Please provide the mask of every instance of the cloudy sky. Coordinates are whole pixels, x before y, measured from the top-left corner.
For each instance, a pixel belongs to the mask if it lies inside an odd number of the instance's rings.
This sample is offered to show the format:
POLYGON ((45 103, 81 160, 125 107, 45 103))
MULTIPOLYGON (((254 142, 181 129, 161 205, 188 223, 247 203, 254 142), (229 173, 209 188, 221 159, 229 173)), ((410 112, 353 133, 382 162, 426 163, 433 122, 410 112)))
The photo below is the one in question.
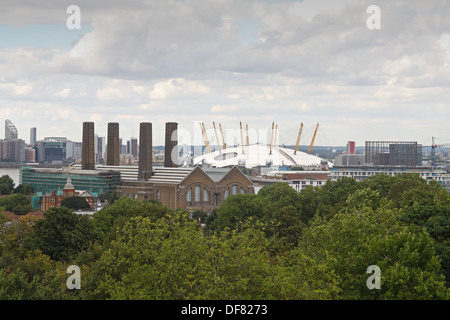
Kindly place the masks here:
MULTIPOLYGON (((163 144, 164 122, 177 121, 185 136, 195 135, 199 121, 203 121, 211 136, 213 122, 221 124, 225 131, 239 129, 239 121, 248 125, 250 130, 270 131, 272 122, 279 124, 279 143, 295 144, 300 123, 304 123, 302 144, 309 144, 316 123, 320 123, 316 145, 345 145, 349 139, 362 146, 366 140, 404 140, 430 144, 433 136, 441 143, 450 142, 450 89, 450 1, 356 0, 171 0, 109 1, 67 0, 0 0, 0 124, 9 118, 19 130, 19 137, 28 142, 30 127, 37 127, 38 140, 50 136, 63 136, 80 142, 83 121, 94 121, 97 135, 106 136, 108 122, 120 122, 120 136, 125 140, 132 136, 138 137, 139 123, 145 121, 153 122, 154 145, 163 144), (366 21, 374 16, 366 10, 371 4, 380 7, 380 29, 369 29, 366 21), (80 8, 80 29, 69 29, 66 23, 75 21, 67 9, 73 3, 80 8)), ((5 138, 2 127, 0 138, 5 138)))

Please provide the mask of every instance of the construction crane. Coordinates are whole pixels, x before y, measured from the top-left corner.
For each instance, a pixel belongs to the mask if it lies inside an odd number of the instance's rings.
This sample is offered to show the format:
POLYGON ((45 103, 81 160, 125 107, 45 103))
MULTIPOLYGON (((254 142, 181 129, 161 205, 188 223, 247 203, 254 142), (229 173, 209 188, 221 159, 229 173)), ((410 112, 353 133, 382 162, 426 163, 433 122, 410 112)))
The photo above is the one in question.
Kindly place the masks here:
POLYGON ((316 137, 319 125, 319 123, 317 123, 317 124, 314 135, 313 136, 308 152, 308 154, 311 154, 311 151, 316 137))
POLYGON ((217 131, 216 129, 215 122, 213 122, 214 131, 215 131, 216 142, 219 150, 219 154, 222 154, 221 149, 220 143, 218 139, 217 131))
POLYGON ((297 152, 299 147, 300 140, 302 133, 303 127, 303 123, 301 123, 300 129, 297 140, 295 149, 294 154, 295 156, 297 152))
POLYGON ((431 155, 431 159, 430 162, 431 166, 435 166, 436 149, 440 147, 445 147, 450 146, 450 143, 448 143, 437 145, 435 143, 435 137, 432 137, 431 155))
POLYGON ((220 123, 219 122, 219 126, 221 134, 223 146, 223 150, 227 149, 226 148, 226 145, 223 134, 222 128, 220 123))

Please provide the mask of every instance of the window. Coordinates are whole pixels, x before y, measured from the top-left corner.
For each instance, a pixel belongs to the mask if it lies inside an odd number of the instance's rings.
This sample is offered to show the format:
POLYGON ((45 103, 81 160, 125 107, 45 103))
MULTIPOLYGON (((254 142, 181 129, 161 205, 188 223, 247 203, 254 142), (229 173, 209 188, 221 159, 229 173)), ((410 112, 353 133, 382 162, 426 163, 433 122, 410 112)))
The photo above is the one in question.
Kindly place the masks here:
POLYGON ((157 190, 157 199, 159 202, 160 198, 160 190, 157 190))
POLYGON ((228 188, 226 189, 225 190, 224 195, 224 199, 226 199, 229 195, 229 188, 228 188))
POLYGON ((200 202, 200 186, 195 186, 194 196, 195 202, 200 202))
POLYGON ((238 186, 237 185, 233 185, 232 188, 232 195, 234 195, 238 193, 238 186))
POLYGON ((186 194, 186 202, 190 203, 191 201, 192 203, 192 190, 193 189, 189 188, 186 194))
POLYGON ((209 193, 206 188, 203 188, 203 202, 209 202, 209 193))
POLYGON ((246 193, 245 192, 243 188, 240 188, 240 193, 242 194, 246 193))

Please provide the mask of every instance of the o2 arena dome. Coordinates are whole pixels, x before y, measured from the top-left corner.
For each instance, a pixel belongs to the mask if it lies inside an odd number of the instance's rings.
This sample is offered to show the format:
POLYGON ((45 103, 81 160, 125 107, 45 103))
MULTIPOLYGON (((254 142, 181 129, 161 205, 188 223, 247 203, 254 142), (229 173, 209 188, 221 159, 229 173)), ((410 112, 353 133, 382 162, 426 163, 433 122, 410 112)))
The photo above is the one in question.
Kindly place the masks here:
POLYGON ((275 146, 270 147, 270 145, 257 143, 243 146, 239 146, 215 151, 195 157, 193 164, 198 165, 206 163, 214 167, 240 166, 250 168, 261 166, 290 166, 313 167, 320 168, 324 166, 332 167, 333 163, 316 156, 292 149, 275 146))

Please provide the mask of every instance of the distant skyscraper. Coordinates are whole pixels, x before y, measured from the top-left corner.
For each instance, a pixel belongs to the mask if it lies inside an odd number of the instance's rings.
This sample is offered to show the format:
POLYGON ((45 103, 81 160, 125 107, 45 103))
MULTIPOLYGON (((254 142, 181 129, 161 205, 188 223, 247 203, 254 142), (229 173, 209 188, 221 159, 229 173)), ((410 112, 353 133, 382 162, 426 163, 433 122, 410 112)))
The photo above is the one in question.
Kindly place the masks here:
POLYGON ((130 141, 130 154, 134 156, 132 157, 137 157, 138 155, 138 142, 137 138, 132 137, 130 141))
POLYGON ((34 146, 37 140, 37 129, 38 128, 34 127, 30 129, 30 145, 34 146))
POLYGON ((351 155, 355 154, 355 141, 348 141, 347 146, 347 154, 351 154, 351 155))
POLYGON ((13 123, 8 119, 5 122, 5 140, 14 140, 18 139, 18 133, 17 129, 13 123))

